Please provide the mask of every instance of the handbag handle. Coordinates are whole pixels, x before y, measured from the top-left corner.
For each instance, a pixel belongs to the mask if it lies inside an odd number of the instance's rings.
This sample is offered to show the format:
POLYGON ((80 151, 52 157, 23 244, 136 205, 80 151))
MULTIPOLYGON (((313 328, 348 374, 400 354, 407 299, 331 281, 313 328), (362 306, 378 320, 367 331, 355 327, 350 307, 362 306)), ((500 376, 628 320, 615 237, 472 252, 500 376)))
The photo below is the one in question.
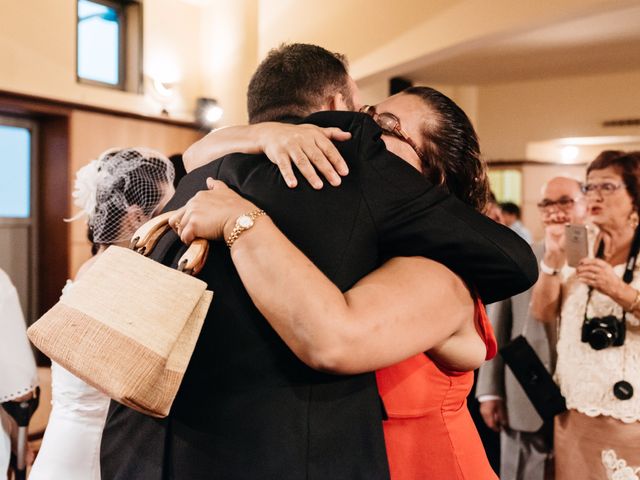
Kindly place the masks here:
MULTIPOLYGON (((170 228, 168 221, 174 212, 168 211, 153 218, 139 227, 134 234, 130 243, 130 248, 144 256, 150 255, 159 240, 170 228)), ((190 244, 188 249, 180 258, 178 262, 178 270, 191 275, 195 275, 201 271, 204 266, 208 254, 209 242, 205 239, 197 238, 190 244)))
POLYGON ((145 256, 149 255, 155 247, 157 242, 170 228, 168 221, 174 211, 168 211, 157 216, 151 219, 139 227, 133 235, 130 244, 130 248, 139 253, 145 256))

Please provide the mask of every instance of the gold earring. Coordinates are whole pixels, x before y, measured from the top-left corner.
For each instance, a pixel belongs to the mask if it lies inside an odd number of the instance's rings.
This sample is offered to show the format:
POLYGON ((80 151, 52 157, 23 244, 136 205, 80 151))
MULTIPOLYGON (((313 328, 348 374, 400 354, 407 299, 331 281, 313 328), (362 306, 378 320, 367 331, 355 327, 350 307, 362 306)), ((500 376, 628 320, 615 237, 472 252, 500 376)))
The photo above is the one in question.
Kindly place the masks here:
POLYGON ((632 229, 636 229, 640 223, 640 216, 639 216, 637 211, 633 211, 629 216, 628 222, 632 229))

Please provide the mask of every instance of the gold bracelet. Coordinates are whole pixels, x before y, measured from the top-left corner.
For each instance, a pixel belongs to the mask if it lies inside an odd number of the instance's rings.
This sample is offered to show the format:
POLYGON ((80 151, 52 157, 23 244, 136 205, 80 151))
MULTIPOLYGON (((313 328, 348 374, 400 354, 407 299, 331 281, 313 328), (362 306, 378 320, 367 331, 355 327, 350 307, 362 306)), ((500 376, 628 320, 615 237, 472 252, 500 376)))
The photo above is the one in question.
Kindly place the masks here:
POLYGON ((626 310, 627 312, 632 313, 639 305, 640 307, 640 291, 633 289, 636 291, 636 295, 634 300, 631 304, 626 310))
POLYGON ((256 218, 263 215, 266 215, 266 212, 260 209, 258 209, 251 212, 242 215, 237 218, 234 228, 229 236, 226 241, 227 246, 230 248, 243 232, 253 227, 256 218))

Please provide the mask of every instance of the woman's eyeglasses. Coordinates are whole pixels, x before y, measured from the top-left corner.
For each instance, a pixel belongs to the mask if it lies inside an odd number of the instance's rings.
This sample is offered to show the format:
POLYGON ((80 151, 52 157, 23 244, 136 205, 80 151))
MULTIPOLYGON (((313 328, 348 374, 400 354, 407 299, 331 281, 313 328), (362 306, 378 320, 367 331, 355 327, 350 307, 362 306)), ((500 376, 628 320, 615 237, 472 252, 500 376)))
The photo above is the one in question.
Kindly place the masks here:
POLYGON ((401 127, 400 120, 394 114, 387 112, 377 113, 375 107, 376 106, 365 105, 360 110, 360 112, 371 116, 378 125, 385 133, 393 135, 411 146, 421 160, 423 159, 423 154, 421 150, 418 146, 401 127))
POLYGON ((591 194, 597 192, 604 196, 607 196, 612 194, 619 189, 625 185, 621 183, 603 182, 601 183, 587 183, 583 185, 582 189, 585 194, 591 194))

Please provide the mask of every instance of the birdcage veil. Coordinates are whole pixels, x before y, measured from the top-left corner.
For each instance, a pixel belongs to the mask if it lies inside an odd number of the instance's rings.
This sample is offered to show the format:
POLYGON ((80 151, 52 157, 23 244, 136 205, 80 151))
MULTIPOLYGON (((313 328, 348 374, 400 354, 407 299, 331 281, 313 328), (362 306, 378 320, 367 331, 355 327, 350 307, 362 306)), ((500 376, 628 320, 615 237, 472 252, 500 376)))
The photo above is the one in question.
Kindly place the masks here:
POLYGON ((72 220, 85 216, 95 244, 111 244, 129 240, 136 228, 143 222, 155 214, 161 200, 165 197, 168 187, 172 185, 175 174, 173 165, 167 157, 151 149, 138 147, 123 149, 118 148, 105 151, 99 157, 80 169, 77 173, 73 192, 74 204, 82 209, 72 220))

